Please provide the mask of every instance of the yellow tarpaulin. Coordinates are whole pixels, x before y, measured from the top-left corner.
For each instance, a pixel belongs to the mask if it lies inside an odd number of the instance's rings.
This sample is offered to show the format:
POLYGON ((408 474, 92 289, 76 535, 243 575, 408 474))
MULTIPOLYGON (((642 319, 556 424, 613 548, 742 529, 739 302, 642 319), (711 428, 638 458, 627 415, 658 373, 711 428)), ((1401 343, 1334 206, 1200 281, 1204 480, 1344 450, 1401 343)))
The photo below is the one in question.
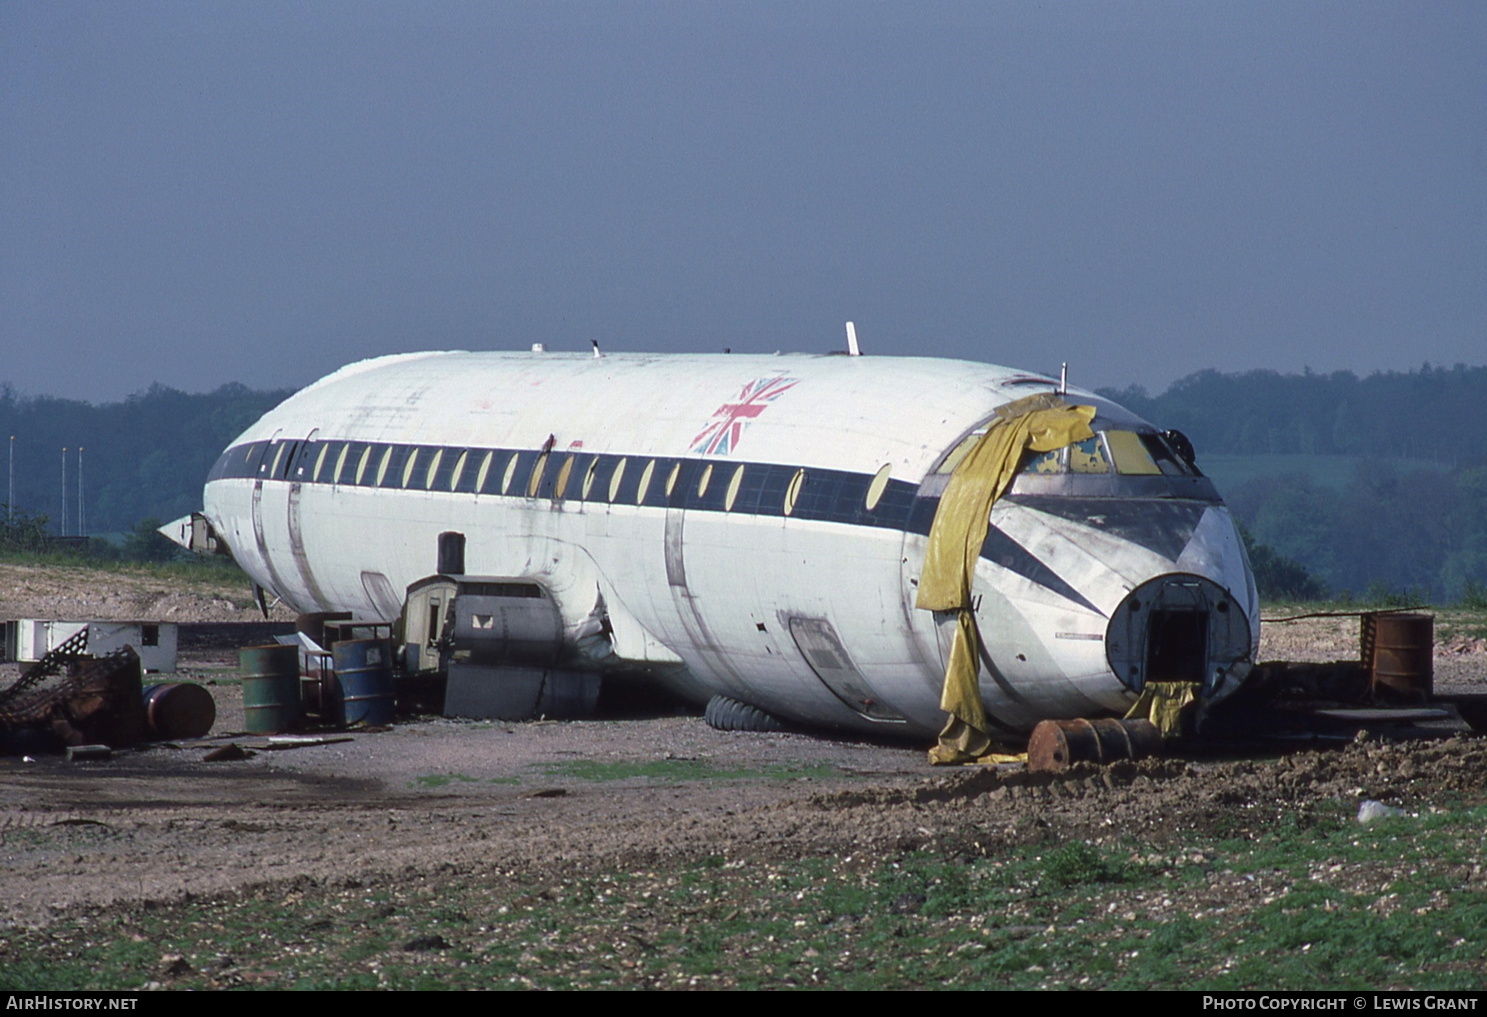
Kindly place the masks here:
POLYGON ((1024 451, 1047 452, 1092 437, 1093 406, 1069 406, 1055 396, 1040 394, 1001 407, 985 434, 953 470, 932 523, 916 598, 917 609, 958 612, 958 624, 945 674, 941 705, 951 716, 936 745, 929 753, 932 764, 957 764, 989 754, 992 745, 979 692, 979 637, 971 609, 971 591, 974 571, 988 527, 991 507, 1007 488, 1018 468, 1024 451))
POLYGON ((1197 684, 1189 682, 1146 682, 1140 696, 1127 715, 1125 719, 1147 719, 1155 725, 1164 739, 1175 737, 1181 733, 1181 712, 1197 699, 1197 684))

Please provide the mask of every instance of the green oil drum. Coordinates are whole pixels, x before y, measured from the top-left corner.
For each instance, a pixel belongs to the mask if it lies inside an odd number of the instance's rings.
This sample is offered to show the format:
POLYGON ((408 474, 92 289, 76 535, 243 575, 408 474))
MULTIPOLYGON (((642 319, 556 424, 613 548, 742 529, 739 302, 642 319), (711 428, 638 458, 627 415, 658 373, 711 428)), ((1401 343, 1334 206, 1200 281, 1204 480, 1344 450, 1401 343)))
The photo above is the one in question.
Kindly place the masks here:
POLYGON ((299 685, 299 646, 275 645, 240 648, 239 655, 246 729, 252 734, 272 734, 294 730, 300 726, 303 715, 299 685))

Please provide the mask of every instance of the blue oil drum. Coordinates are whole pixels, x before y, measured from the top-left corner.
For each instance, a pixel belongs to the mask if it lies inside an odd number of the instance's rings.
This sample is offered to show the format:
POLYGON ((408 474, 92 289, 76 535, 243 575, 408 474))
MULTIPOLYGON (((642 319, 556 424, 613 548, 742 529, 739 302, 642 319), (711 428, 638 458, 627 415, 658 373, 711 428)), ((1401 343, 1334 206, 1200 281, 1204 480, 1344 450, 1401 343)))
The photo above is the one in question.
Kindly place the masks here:
POLYGON ((291 731, 300 726, 303 716, 299 686, 299 647, 295 645, 273 645, 241 648, 239 653, 246 730, 253 734, 271 734, 291 731))
POLYGON ((391 725, 395 715, 392 642, 384 638, 339 641, 332 649, 336 679, 327 698, 332 701, 321 706, 328 722, 377 726, 391 725))

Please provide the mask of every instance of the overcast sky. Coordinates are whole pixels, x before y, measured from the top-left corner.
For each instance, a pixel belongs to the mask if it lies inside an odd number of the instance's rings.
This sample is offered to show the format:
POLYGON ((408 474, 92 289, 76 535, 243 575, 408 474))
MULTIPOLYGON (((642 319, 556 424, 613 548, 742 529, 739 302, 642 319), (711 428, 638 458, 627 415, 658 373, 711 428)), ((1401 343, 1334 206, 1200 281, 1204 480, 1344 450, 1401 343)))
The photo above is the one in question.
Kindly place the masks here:
POLYGON ((352 359, 422 348, 548 348, 758 352, 838 349, 850 317, 868 353, 963 357, 1052 372, 1066 359, 1075 384, 1162 387, 1199 368, 1370 371, 1487 360, 1487 3, 788 2, 266 3, 3 0, 0 16, 0 379, 20 392, 112 401, 157 382, 195 392, 236 380, 254 387, 300 386, 352 359))

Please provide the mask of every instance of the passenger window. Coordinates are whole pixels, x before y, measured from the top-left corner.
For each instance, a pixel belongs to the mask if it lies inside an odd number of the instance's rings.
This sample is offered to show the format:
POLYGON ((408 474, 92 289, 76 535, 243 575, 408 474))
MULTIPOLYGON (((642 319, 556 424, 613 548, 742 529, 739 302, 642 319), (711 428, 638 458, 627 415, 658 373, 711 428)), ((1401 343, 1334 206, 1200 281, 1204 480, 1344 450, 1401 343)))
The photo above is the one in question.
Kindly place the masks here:
POLYGON ((458 459, 452 472, 449 484, 449 490, 452 492, 458 490, 459 481, 462 477, 469 455, 468 450, 462 451, 458 459))
POLYGON ((425 473, 423 488, 428 489, 432 489, 433 481, 436 473, 442 460, 444 453, 444 449, 438 449, 435 452, 425 473))
POLYGON ((699 479, 697 490, 697 495, 699 499, 705 496, 707 489, 709 485, 713 469, 713 464, 709 463, 704 468, 699 479))
POLYGON ((527 487, 527 497, 535 497, 540 485, 549 453, 544 451, 538 457, 529 476, 527 487))
POLYGON ((1069 446, 1069 464, 1071 472, 1077 474, 1105 474, 1110 472, 1109 464, 1100 442, 1099 435, 1094 436, 1069 446))
POLYGON ((796 505, 805 480, 805 469, 797 469, 788 486, 785 494, 783 508, 784 515, 788 516, 792 515, 796 505))
POLYGON ((675 463, 668 475, 665 485, 665 492, 668 499, 670 498, 674 490, 680 471, 680 463, 675 463))
POLYGON ((318 482, 330 448, 329 444, 323 444, 317 457, 314 469, 312 475, 312 482, 318 482))
POLYGON ((477 472, 476 480, 474 490, 478 493, 484 490, 485 486, 494 457, 494 452, 493 450, 486 453, 477 472))
POLYGON ((725 511, 732 511, 741 487, 744 476, 745 469, 744 465, 739 465, 734 472, 725 495, 724 504, 725 511))
POLYGON ((575 457, 570 454, 565 459, 559 470, 554 486, 553 495, 555 499, 563 499, 572 469, 575 457))
POLYGON ((584 476, 581 491, 581 498, 586 501, 589 498, 594 482, 599 463, 599 457, 595 456, 589 463, 584 476))
POLYGON ((650 483, 652 479, 656 463, 655 460, 650 460, 647 464, 642 473, 637 490, 636 499, 636 505, 644 504, 650 483))
POLYGON ((390 465, 393 451, 393 446, 388 446, 385 450, 380 461, 377 472, 374 486, 381 487, 384 481, 390 465))
POLYGON ((505 494, 509 492, 519 460, 519 454, 513 453, 508 463, 503 476, 501 489, 501 493, 505 494))
POLYGON ((1105 432, 1106 442, 1118 473, 1124 475, 1160 475, 1161 471, 1148 452, 1141 439, 1135 432, 1113 430, 1105 432))
POLYGON ((616 465, 610 481, 608 492, 608 499, 611 503, 616 499, 622 482, 627 463, 627 458, 621 458, 616 465))
POLYGON ((352 444, 348 442, 343 445, 338 455, 332 476, 332 483, 340 483, 344 467, 346 461, 352 444))
POLYGON ((360 458, 355 477, 355 483, 358 485, 362 484, 364 476, 368 467, 373 446, 369 444, 364 450, 360 458))
POLYGON ((891 464, 885 463, 874 476, 868 488, 865 499, 865 508, 870 512, 875 510, 887 488, 891 473, 891 464))
POLYGON ((414 473, 415 467, 421 451, 415 448, 409 455, 404 467, 402 474, 400 486, 405 489, 409 488, 410 480, 414 473))

